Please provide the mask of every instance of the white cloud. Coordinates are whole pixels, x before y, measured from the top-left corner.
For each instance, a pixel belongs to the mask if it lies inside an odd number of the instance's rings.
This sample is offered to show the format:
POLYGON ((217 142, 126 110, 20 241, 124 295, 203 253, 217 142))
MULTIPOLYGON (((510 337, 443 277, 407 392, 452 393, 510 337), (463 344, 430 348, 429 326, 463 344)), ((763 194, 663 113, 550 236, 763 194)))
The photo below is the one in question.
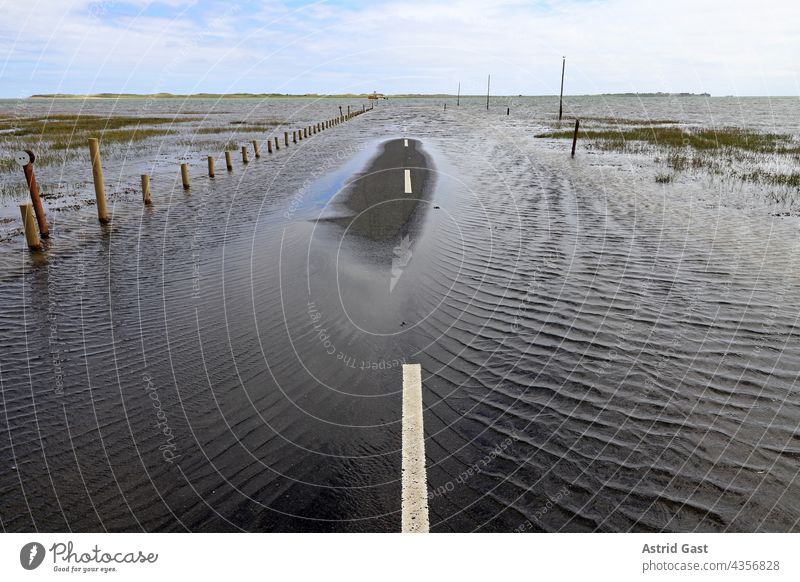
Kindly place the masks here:
POLYGON ((177 17, 135 15, 148 2, 126 2, 126 16, 113 16, 120 4, 46 1, 31 4, 0 2, 0 85, 5 96, 20 92, 161 91, 312 91, 323 92, 376 89, 388 92, 449 92, 462 80, 465 92, 483 92, 486 73, 492 72, 494 93, 550 94, 558 90, 561 54, 568 56, 567 93, 638 91, 707 91, 717 94, 797 94, 800 76, 796 59, 800 53, 800 3, 784 1, 761 4, 743 0, 724 2, 678 0, 668 3, 627 0, 528 2, 514 0, 437 2, 423 0, 376 2, 358 6, 318 3, 294 9, 273 1, 258 6, 221 2, 159 2, 159 15, 171 5, 177 17))

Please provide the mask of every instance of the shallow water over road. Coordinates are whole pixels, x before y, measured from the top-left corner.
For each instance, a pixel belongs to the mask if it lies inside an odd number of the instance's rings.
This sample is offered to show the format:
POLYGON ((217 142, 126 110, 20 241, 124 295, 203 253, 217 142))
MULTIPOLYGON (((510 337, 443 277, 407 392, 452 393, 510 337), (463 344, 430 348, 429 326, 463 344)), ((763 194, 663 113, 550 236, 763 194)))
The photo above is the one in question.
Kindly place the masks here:
MULTIPOLYGON (((797 220, 730 207, 727 189, 713 182, 662 187, 629 158, 584 153, 572 161, 566 152, 538 142, 520 121, 411 103, 387 103, 341 127, 212 180, 196 180, 187 194, 177 184, 146 210, 132 200, 117 203, 111 227, 99 227, 90 207, 59 218, 51 250, 36 258, 21 249, 0 282, 2 414, 0 436, 0 517, 5 530, 398 531, 400 521, 401 363, 421 363, 432 531, 796 531, 800 514, 797 370, 800 366, 797 220), (389 140, 410 139, 426 157, 411 185, 427 177, 414 211, 389 237, 370 237, 364 228, 349 228, 347 194, 389 140)), ((389 168, 388 181, 403 195, 402 168, 389 168)))

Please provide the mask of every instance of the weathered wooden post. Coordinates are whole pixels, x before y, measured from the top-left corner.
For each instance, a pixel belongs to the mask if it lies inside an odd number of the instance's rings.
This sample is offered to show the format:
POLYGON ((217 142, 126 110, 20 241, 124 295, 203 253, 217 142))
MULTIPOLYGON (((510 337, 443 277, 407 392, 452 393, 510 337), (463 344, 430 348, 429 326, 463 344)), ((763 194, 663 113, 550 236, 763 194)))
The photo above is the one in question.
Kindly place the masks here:
POLYGON ((579 128, 579 119, 576 119, 571 152, 571 157, 573 157, 574 158, 576 150, 576 146, 579 128))
POLYGON ((150 180, 149 175, 141 175, 141 182, 143 201, 144 205, 151 205, 151 201, 150 180))
POLYGON ((292 133, 292 139, 293 143, 297 144, 297 134, 296 130, 293 130, 292 133))
POLYGON ((249 160, 248 159, 248 155, 247 146, 242 146, 241 149, 242 163, 247 164, 249 160))
POLYGON ((257 140, 253 140, 252 143, 254 150, 254 154, 256 158, 260 158, 260 151, 259 144, 257 140))
POLYGON ((188 164, 183 162, 180 166, 183 188, 187 191, 190 187, 188 168, 188 164))
POLYGON ((208 168, 208 175, 211 179, 215 177, 215 169, 214 160, 213 156, 207 156, 208 168))
POLYGON ((487 112, 489 109, 490 87, 490 79, 491 77, 489 73, 487 80, 487 93, 486 106, 487 112))
POLYGON ((35 160, 35 156, 33 152, 29 150, 16 153, 15 157, 16 161, 22 166, 28 187, 40 234, 42 238, 49 238, 49 230, 37 183, 35 177, 33 166, 35 160))
POLYGON ((279 139, 276 135, 274 138, 275 149, 277 150, 280 150, 279 139))
POLYGON ((340 104, 339 108, 340 114, 340 118, 343 114, 342 107, 340 104))
POLYGON ((347 108, 348 112, 348 116, 350 115, 351 111, 351 109, 349 105, 348 106, 347 108))
POLYGON ((233 170, 232 160, 231 153, 230 151, 226 151, 225 154, 226 167, 229 172, 233 170))
POLYGON ((41 250, 41 244, 37 230, 33 207, 31 203, 19 204, 27 245, 32 250, 41 250))
POLYGON ((104 188, 104 180, 101 160, 99 146, 99 141, 96 137, 88 139, 89 145, 95 191, 98 216, 98 220, 102 223, 108 223, 109 219, 104 188))
POLYGON ((284 132, 284 142, 286 147, 289 147, 289 141, 288 132, 284 132))
POLYGON ((507 116, 511 115, 510 114, 510 107, 507 107, 507 116))
POLYGON ((565 57, 562 57, 562 64, 561 87, 560 91, 559 110, 559 116, 558 118, 560 122, 562 118, 563 106, 562 108, 563 102, 563 88, 564 84, 565 62, 565 57))

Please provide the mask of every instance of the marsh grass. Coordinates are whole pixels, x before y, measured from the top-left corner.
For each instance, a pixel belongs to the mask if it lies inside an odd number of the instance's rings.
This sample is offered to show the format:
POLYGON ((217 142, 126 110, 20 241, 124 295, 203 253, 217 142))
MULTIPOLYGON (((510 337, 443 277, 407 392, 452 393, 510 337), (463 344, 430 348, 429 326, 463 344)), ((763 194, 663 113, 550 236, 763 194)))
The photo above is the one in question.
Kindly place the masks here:
MULTIPOLYGON (((641 142, 658 147, 692 149, 703 152, 716 150, 731 149, 760 153, 795 154, 800 153, 800 145, 794 143, 790 135, 773 133, 761 133, 740 128, 692 129, 677 127, 652 127, 635 127, 623 129, 590 129, 580 132, 579 139, 590 140, 596 149, 611 151, 628 151, 630 143, 641 142)), ((573 132, 570 130, 544 133, 536 136, 542 138, 572 139, 573 132)))
POLYGON ((762 169, 758 169, 742 175, 743 179, 756 183, 767 184, 773 186, 780 186, 800 189, 800 172, 794 172, 789 174, 768 172, 762 169))
MULTIPOLYGON (((661 120, 662 127, 655 126, 655 122, 641 122, 648 126, 637 127, 622 120, 593 118, 597 120, 626 125, 615 129, 607 127, 583 129, 579 135, 579 140, 583 140, 589 149, 624 152, 628 154, 656 154, 654 161, 667 167, 669 171, 655 174, 655 183, 666 184, 673 182, 679 173, 701 170, 720 179, 754 183, 762 186, 762 196, 772 203, 792 208, 800 190, 800 173, 794 169, 800 160, 800 144, 787 134, 758 132, 740 128, 728 128, 710 129, 678 127, 661 120)), ((538 135, 543 138, 572 139, 572 129, 563 131, 554 131, 538 135)))
MULTIPOLYGON (((124 129, 108 130, 97 134, 98 139, 102 145, 132 143, 146 140, 153 137, 175 134, 175 130, 149 128, 145 129, 135 128, 137 129, 124 129)), ((49 143, 49 147, 54 150, 67 150, 75 148, 85 148, 88 136, 84 135, 70 136, 68 138, 55 140, 49 143)))
POLYGON ((236 133, 247 132, 260 132, 273 130, 276 126, 281 125, 278 123, 268 125, 264 124, 254 125, 235 125, 232 127, 205 127, 197 129, 196 133, 201 135, 210 134, 236 133))
POLYGON ((182 147, 187 148, 193 151, 204 152, 223 151, 238 151, 243 144, 239 141, 232 139, 224 140, 220 139, 212 140, 195 140, 182 138, 176 143, 182 147))
POLYGON ((682 123, 676 120, 665 119, 657 120, 635 119, 626 118, 606 117, 589 116, 581 118, 581 122, 587 121, 599 124, 608 125, 639 126, 675 125, 682 123))
POLYGON ((199 121, 199 118, 140 117, 118 116, 110 117, 86 115, 51 115, 46 117, 24 118, 8 118, 0 120, 0 130, 12 130, 7 135, 18 137, 36 137, 41 140, 53 141, 64 136, 92 132, 102 133, 127 128, 139 128, 143 126, 164 125, 199 121))
MULTIPOLYGON (((112 117, 85 115, 58 115, 43 117, 22 118, 8 117, 0 119, 0 131, 5 131, 0 137, 0 150, 9 152, 22 149, 33 149, 37 156, 36 164, 40 167, 58 165, 68 160, 73 159, 73 155, 60 155, 64 152, 71 153, 86 149, 88 137, 97 137, 103 145, 122 144, 131 144, 152 138, 176 133, 172 126, 176 124, 196 121, 200 118, 139 117, 116 116, 112 117)), ((17 170, 16 163, 8 156, 1 156, 0 161, 0 173, 9 173, 17 170)))

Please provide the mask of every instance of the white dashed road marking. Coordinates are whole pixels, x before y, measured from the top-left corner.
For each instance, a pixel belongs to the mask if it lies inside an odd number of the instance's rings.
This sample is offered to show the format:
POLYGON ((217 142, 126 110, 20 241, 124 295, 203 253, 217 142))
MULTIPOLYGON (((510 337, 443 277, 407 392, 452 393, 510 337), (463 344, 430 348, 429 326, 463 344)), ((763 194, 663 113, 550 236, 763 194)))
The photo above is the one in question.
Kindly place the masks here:
POLYGON ((428 533, 429 527, 427 480, 425 461, 425 445, 424 441, 421 372, 420 364, 403 364, 402 441, 401 529, 403 533, 428 533))

